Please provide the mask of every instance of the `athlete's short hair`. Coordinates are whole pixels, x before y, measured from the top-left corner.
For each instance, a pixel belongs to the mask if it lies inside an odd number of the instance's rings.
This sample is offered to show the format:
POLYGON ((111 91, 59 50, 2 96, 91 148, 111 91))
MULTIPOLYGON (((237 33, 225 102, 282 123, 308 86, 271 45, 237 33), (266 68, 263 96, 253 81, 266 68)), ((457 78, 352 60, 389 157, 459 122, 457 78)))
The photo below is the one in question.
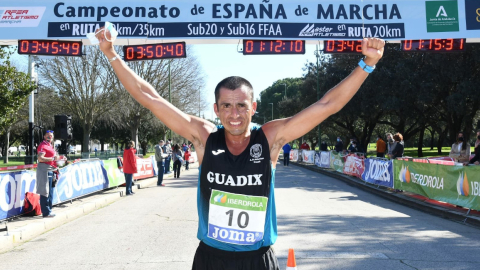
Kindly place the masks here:
POLYGON ((250 82, 244 78, 237 76, 231 76, 224 79, 218 83, 215 89, 215 102, 218 106, 219 93, 221 88, 225 88, 233 91, 234 90, 239 88, 244 85, 248 88, 250 97, 252 102, 253 102, 254 95, 253 92, 253 88, 250 82))

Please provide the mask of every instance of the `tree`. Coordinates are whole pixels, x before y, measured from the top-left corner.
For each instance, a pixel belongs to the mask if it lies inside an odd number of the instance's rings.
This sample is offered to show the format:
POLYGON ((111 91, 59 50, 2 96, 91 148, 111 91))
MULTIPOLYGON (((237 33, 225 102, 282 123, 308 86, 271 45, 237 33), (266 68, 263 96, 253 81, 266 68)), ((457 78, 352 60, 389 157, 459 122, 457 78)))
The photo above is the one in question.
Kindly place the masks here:
POLYGON ((82 57, 56 57, 52 59, 45 60, 41 60, 43 67, 40 71, 44 84, 58 90, 58 95, 61 103, 55 105, 61 107, 64 114, 70 114, 80 122, 83 130, 82 147, 82 152, 87 152, 90 138, 90 134, 95 123, 102 115, 106 114, 116 107, 119 101, 118 92, 120 88, 118 80, 109 62, 103 55, 98 48, 91 46, 86 48, 86 55, 82 57))
POLYGON ((35 85, 26 74, 17 70, 12 64, 10 60, 11 52, 7 46, 0 46, 0 59, 4 59, 0 63, 0 134, 6 134, 3 150, 4 159, 4 163, 8 163, 8 156, 7 151, 9 147, 9 136, 11 124, 16 121, 18 111, 26 101, 28 96, 31 94, 34 89, 35 85))

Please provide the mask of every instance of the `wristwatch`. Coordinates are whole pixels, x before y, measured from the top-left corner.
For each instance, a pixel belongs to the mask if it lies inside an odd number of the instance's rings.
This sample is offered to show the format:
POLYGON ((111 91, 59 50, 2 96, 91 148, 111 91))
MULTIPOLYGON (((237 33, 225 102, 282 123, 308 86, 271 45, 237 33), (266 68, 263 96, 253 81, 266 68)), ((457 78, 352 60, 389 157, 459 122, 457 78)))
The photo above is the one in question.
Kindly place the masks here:
POLYGON ((364 59, 361 59, 358 64, 362 69, 368 73, 374 72, 373 71, 375 68, 375 64, 373 67, 368 65, 364 62, 364 59))

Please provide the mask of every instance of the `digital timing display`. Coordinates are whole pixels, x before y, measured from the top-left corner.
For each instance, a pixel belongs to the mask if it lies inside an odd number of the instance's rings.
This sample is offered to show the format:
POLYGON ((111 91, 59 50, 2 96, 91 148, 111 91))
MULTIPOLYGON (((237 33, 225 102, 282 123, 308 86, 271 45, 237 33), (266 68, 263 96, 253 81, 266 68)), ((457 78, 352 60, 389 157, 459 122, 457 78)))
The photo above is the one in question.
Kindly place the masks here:
POLYGON ((18 54, 41 55, 66 56, 83 56, 83 43, 80 41, 69 41, 47 40, 18 40, 18 54))
POLYGON ((160 59, 177 58, 186 58, 186 42, 176 42, 175 43, 171 43, 149 44, 141 45, 123 46, 124 57, 124 61, 150 60, 160 59))
POLYGON ((402 40, 401 45, 402 51, 413 52, 456 52, 465 50, 465 39, 424 39, 420 40, 402 40))
POLYGON ((249 55, 272 54, 305 54, 305 40, 243 40, 243 55, 249 55))
POLYGON ((362 53, 362 40, 327 40, 325 41, 324 42, 324 53, 362 53))

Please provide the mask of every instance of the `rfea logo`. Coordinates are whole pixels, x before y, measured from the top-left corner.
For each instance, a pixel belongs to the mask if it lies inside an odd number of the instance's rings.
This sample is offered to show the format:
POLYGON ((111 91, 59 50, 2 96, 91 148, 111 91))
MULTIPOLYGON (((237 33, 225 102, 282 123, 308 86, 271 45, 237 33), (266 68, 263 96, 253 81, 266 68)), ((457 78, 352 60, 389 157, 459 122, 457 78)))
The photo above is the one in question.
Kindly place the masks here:
POLYGON ((226 203, 227 199, 227 196, 223 194, 220 194, 214 197, 214 201, 221 203, 226 203))
POLYGON ((460 173, 457 182, 457 190, 459 195, 464 196, 469 196, 470 191, 469 189, 469 185, 466 173, 460 173))
POLYGON ((399 180, 402 182, 406 183, 410 183, 411 179, 410 172, 408 167, 402 166, 402 170, 401 168, 399 175, 399 180))

